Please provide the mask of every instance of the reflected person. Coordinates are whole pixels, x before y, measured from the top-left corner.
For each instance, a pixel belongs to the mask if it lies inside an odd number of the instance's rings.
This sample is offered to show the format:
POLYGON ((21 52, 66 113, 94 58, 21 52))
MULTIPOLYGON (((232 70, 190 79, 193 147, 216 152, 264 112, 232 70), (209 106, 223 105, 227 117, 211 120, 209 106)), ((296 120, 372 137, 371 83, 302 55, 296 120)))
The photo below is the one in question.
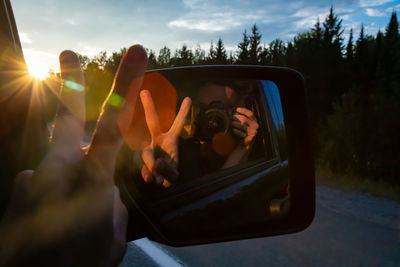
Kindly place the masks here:
POLYGON ((210 173, 219 169, 232 167, 240 163, 246 162, 259 126, 256 118, 252 111, 245 106, 248 93, 240 94, 232 86, 216 82, 206 82, 200 88, 190 111, 191 99, 187 97, 183 100, 181 107, 170 130, 166 133, 160 133, 159 128, 158 118, 150 92, 145 90, 140 94, 143 105, 147 124, 152 137, 152 143, 142 150, 142 158, 144 163, 141 173, 145 182, 158 184, 167 187, 178 180, 178 176, 185 179, 197 177, 210 173), (190 118, 186 117, 190 112, 190 118))

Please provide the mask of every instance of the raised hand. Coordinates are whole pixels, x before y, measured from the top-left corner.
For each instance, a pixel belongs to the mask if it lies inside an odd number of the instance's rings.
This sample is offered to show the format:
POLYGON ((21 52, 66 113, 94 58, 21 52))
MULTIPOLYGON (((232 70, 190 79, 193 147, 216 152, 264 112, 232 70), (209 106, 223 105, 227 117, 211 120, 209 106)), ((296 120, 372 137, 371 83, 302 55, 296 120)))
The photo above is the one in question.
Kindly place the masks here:
POLYGON ((242 144, 247 148, 245 149, 250 149, 253 140, 257 133, 259 126, 253 112, 248 109, 240 107, 239 107, 237 108, 236 109, 237 113, 233 115, 232 123, 233 129, 233 133, 239 137, 242 138, 242 144))
MULTIPOLYGON (((111 101, 106 100, 89 148, 84 151, 80 146, 84 133, 85 112, 84 79, 77 55, 71 51, 64 51, 60 56, 61 74, 63 81, 63 87, 60 99, 61 104, 55 122, 50 149, 36 170, 27 170, 19 174, 16 180, 12 197, 8 210, 0 224, 0 234, 2 241, 0 245, 0 265, 12 266, 22 264, 60 266, 116 266, 124 254, 126 247, 126 235, 127 211, 120 199, 118 190, 113 183, 114 171, 117 155, 123 143, 123 139, 117 123, 117 118, 121 108, 113 106, 111 101)), ((120 63, 109 97, 116 95, 123 98, 128 89, 138 96, 147 62, 146 51, 140 46, 136 45, 129 48, 120 63)), ((133 114, 136 98, 130 103, 125 103, 122 109, 133 114)))
POLYGON ((256 136, 259 126, 253 112, 245 108, 238 107, 236 109, 237 113, 233 115, 232 119, 233 133, 241 139, 241 141, 237 147, 231 152, 222 167, 223 168, 228 168, 234 166, 247 160, 248 153, 250 150, 255 136, 256 136))
POLYGON ((178 138, 184 125, 186 117, 190 109, 191 103, 191 99, 187 96, 183 101, 179 111, 172 125, 168 131, 163 133, 160 128, 159 120, 151 94, 148 90, 142 90, 140 95, 144 110, 146 122, 151 135, 151 142, 142 149, 142 158, 145 164, 142 168, 141 174, 145 182, 150 183, 154 183, 158 185, 163 185, 164 187, 168 187, 177 180, 179 175, 177 170, 178 158, 178 138))

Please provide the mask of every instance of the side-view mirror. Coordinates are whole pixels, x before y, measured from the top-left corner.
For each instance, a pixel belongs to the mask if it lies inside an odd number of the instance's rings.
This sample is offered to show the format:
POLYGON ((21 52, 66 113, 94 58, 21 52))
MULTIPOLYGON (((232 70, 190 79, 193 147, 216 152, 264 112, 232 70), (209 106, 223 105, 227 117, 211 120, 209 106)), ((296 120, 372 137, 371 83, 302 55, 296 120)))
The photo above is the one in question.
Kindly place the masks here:
MULTIPOLYGON (((315 188, 314 165, 312 157, 305 98, 304 80, 301 74, 288 68, 257 66, 234 66, 203 66, 172 68, 149 71, 145 74, 142 89, 148 90, 151 94, 158 117, 161 131, 167 131, 173 123, 183 99, 190 96, 192 104, 177 138, 179 155, 175 173, 164 175, 168 185, 160 186, 145 181, 142 169, 144 165, 141 146, 151 140, 141 99, 137 99, 136 111, 132 124, 124 133, 127 145, 121 153, 121 160, 116 172, 116 183, 120 189, 122 199, 129 210, 128 241, 145 236, 152 240, 174 246, 181 246, 293 233, 304 229, 312 223, 315 210, 315 188)), ((165 150, 154 154, 156 158, 164 156, 165 150)))

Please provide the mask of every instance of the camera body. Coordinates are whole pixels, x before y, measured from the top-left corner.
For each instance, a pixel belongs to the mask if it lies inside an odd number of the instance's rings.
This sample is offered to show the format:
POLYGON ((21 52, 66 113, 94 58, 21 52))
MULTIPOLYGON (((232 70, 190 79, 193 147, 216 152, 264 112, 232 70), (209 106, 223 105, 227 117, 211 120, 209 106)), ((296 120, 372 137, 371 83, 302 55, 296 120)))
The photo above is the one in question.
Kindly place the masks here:
POLYGON ((232 119, 235 109, 227 106, 223 102, 219 101, 213 101, 204 108, 201 109, 196 120, 196 135, 199 140, 209 142, 207 141, 212 141, 213 137, 218 133, 228 133, 231 129, 232 119))

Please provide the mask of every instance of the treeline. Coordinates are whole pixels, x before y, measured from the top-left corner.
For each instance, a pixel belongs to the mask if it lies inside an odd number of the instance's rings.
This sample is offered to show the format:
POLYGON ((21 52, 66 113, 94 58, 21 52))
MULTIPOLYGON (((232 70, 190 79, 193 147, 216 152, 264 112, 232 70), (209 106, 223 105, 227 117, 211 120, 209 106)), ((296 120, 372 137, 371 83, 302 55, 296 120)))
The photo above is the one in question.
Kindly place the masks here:
MULTIPOLYGON (((365 34, 363 24, 357 37, 351 28, 348 41, 344 44, 344 29, 341 20, 332 8, 323 22, 318 21, 310 30, 298 34, 291 40, 287 42, 277 39, 266 45, 262 43, 262 35, 255 24, 249 32, 244 31, 236 51, 228 53, 221 38, 215 43, 211 42, 209 50, 205 51, 199 46, 193 49, 185 45, 174 51, 165 46, 157 54, 152 50, 148 50, 149 69, 202 64, 250 64, 287 66, 300 71, 305 76, 317 165, 335 172, 382 180, 400 185, 400 50, 399 26, 396 12, 393 11, 389 22, 383 33, 380 29, 375 36, 365 34)), ((100 106, 107 94, 118 65, 126 48, 108 55, 105 51, 92 58, 80 56, 87 83, 87 105, 88 121, 97 118, 100 106)))

